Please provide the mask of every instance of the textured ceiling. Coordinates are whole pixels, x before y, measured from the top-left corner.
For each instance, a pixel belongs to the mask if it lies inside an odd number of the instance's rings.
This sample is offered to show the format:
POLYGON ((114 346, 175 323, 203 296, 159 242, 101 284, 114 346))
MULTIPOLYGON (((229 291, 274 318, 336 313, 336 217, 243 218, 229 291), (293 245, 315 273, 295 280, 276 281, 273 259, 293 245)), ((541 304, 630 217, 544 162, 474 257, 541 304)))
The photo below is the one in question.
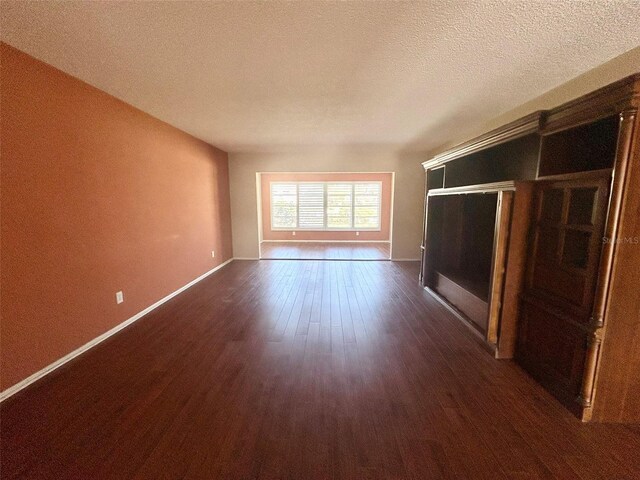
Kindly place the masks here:
POLYGON ((640 44, 640 0, 527 0, 453 0, 414 2, 205 2, 1 2, 2 40, 181 129, 229 151, 266 151, 295 146, 382 145, 412 150, 432 149, 456 136, 455 124, 480 124, 640 44))

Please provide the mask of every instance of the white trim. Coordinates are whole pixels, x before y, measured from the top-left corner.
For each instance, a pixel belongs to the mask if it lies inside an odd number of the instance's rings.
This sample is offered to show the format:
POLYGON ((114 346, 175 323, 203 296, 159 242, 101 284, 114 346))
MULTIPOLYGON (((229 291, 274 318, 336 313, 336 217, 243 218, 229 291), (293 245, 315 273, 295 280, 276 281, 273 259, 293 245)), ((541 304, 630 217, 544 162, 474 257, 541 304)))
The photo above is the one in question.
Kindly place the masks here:
POLYGON ((208 276, 232 262, 235 258, 232 258, 210 270, 136 314, 123 322, 78 348, 14 385, 1 392, 0 393, 0 403, 58 368, 68 362, 130 325, 150 312, 208 276))
POLYGON ((254 257, 234 257, 233 260, 240 260, 244 261, 248 260, 255 261, 260 260, 260 258, 254 257))
POLYGON ((333 232, 331 233, 340 232, 380 232, 383 230, 380 228, 336 228, 338 227, 330 228, 302 228, 280 227, 276 227, 271 229, 272 232, 333 232))
POLYGON ((264 174, 293 174, 298 175, 319 174, 323 175, 344 174, 386 174, 395 173, 392 171, 353 171, 349 170, 337 171, 299 171, 262 171, 257 173, 264 174))
POLYGON ((394 219, 395 197, 395 179, 396 175, 395 171, 391 173, 392 177, 391 184, 391 194, 390 211, 389 226, 390 254, 390 258, 393 258, 393 243, 394 219))
POLYGON ((391 242, 387 240, 264 240, 260 243, 377 243, 390 244, 391 242))
POLYGON ((420 258, 391 258, 390 260, 394 262, 416 262, 420 261, 420 258))
POLYGON ((262 195, 262 181, 260 173, 256 173, 256 193, 257 191, 256 200, 257 211, 258 233, 258 238, 259 244, 263 239, 263 234, 262 201, 261 203, 262 195))
POLYGON ((262 257, 261 246, 263 239, 264 234, 263 229, 263 222, 262 187, 262 175, 260 172, 256 172, 256 202, 257 206, 258 246, 258 257, 262 257))
POLYGON ((388 258, 379 258, 381 259, 371 258, 368 259, 364 258, 360 259, 338 258, 290 258, 282 257, 280 258, 275 257, 271 258, 264 258, 260 259, 261 262, 284 261, 308 261, 331 262, 389 262, 392 260, 388 258))

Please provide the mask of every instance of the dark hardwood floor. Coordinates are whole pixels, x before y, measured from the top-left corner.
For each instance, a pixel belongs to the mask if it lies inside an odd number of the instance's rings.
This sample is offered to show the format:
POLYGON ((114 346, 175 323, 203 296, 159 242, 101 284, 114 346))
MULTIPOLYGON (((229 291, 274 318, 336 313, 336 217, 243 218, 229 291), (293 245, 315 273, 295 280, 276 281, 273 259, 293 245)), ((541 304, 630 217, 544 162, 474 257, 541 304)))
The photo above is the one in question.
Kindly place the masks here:
POLYGON ((2 479, 320 479, 640 479, 640 426, 581 424, 513 363, 494 360, 455 318, 417 285, 417 264, 387 262, 235 261, 100 345, 0 405, 2 479))
POLYGON ((335 260, 388 260, 390 257, 390 244, 382 242, 263 242, 260 246, 262 259, 297 259, 312 260, 316 259, 335 260))

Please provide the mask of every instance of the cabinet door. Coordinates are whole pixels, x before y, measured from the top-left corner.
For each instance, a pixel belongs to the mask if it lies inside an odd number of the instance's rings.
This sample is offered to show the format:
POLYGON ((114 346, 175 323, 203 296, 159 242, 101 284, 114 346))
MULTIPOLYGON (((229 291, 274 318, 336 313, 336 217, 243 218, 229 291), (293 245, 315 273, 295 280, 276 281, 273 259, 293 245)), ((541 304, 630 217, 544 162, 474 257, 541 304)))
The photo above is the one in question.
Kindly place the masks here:
POLYGON ((529 257, 524 292, 522 296, 516 357, 519 363, 559 398, 572 405, 579 392, 582 378, 590 316, 592 310, 597 271, 602 243, 603 231, 608 199, 609 178, 592 180, 572 181, 540 184, 536 189, 532 222, 529 257))

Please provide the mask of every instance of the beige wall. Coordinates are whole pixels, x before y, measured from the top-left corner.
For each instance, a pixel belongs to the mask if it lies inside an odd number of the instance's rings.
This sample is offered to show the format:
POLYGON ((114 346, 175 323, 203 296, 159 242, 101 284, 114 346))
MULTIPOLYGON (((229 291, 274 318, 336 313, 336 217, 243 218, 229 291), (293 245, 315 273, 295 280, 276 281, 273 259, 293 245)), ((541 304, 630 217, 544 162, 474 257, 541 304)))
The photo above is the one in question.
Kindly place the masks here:
POLYGON ((535 111, 553 108, 571 100, 598 89, 632 74, 640 72, 640 47, 637 47, 613 59, 608 62, 573 79, 520 106, 505 113, 482 125, 470 125, 461 129, 463 136, 452 136, 452 140, 425 155, 425 160, 454 146, 467 140, 517 119, 535 111))
POLYGON ((392 259, 418 259, 422 225, 423 170, 420 164, 425 158, 421 155, 403 155, 378 149, 332 149, 314 148, 312 149, 281 153, 243 153, 229 154, 233 242, 234 256, 238 258, 258 258, 258 225, 256 183, 256 172, 396 172, 393 204, 392 247, 392 259))
POLYGON ((640 71, 640 46, 536 98, 481 125, 463 125, 451 135, 451 141, 429 152, 417 152, 404 153, 390 152, 379 149, 310 149, 300 152, 278 153, 242 153, 230 154, 230 171, 234 256, 256 258, 258 254, 258 227, 255 172, 316 171, 396 171, 394 218, 392 227, 393 259, 418 258, 421 230, 423 183, 423 174, 420 163, 457 144, 537 110, 551 108, 632 74, 640 71))

